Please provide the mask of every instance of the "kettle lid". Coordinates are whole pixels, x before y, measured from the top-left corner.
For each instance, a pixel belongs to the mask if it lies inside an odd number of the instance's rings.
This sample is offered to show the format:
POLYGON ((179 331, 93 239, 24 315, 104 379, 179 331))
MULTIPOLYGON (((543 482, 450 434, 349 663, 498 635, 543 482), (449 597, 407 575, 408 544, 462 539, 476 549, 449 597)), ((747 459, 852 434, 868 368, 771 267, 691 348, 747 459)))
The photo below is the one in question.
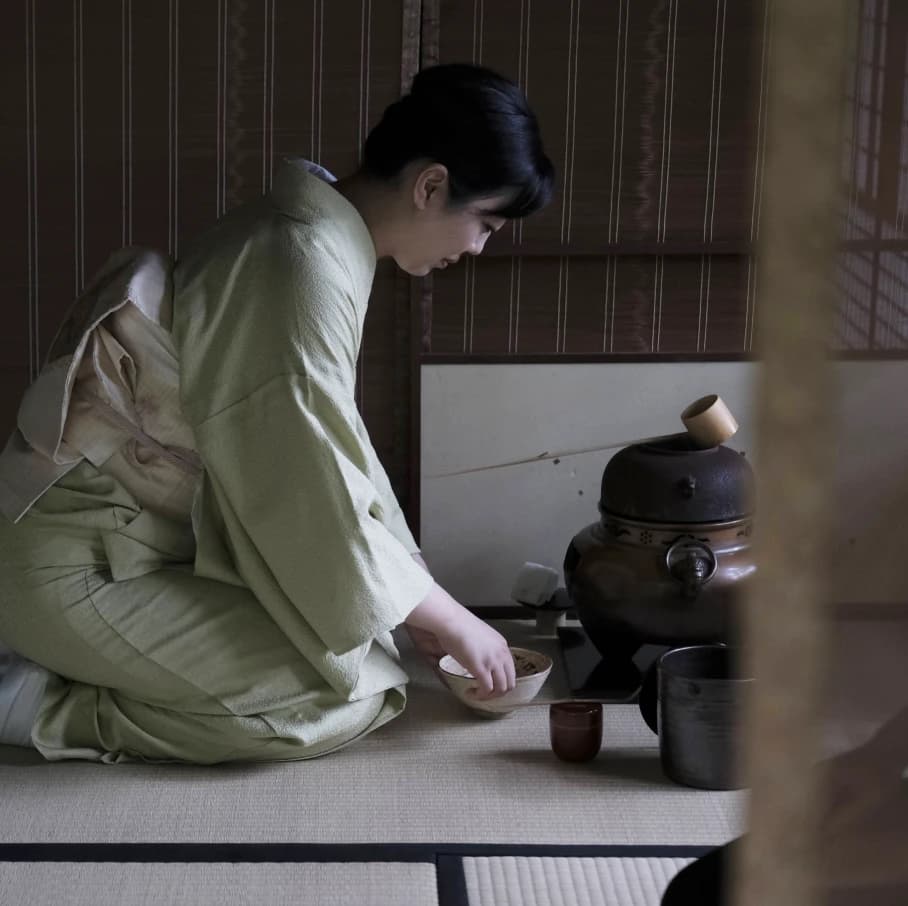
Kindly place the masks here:
POLYGON ((743 454, 724 446, 698 448, 686 432, 623 448, 606 465, 602 478, 600 504, 601 512, 637 521, 679 523, 706 523, 732 521, 753 514, 755 490, 754 474, 743 454))

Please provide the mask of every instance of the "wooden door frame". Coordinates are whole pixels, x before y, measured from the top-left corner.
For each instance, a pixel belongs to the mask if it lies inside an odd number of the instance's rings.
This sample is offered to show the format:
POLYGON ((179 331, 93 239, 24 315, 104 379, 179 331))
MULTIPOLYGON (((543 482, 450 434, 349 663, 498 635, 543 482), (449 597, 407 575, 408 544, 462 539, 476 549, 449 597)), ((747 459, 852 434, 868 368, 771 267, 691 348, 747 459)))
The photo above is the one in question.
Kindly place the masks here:
MULTIPOLYGON (((400 272, 401 292, 408 299, 409 317, 407 326, 409 333, 409 453, 407 517, 410 528, 419 544, 421 529, 421 368, 424 355, 430 351, 432 277, 410 277, 400 272)), ((401 87, 402 94, 407 92, 414 76, 422 68, 436 64, 439 60, 439 36, 440 0, 403 0, 401 87)))

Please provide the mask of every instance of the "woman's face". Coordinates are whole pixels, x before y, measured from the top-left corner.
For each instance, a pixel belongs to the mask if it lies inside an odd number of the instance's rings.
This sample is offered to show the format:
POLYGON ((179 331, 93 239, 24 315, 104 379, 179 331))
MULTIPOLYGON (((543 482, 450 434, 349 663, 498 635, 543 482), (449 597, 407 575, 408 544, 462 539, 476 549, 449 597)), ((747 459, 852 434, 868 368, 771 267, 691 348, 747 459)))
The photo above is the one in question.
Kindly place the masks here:
POLYGON ((401 234, 393 257, 402 269, 413 276, 424 276, 436 268, 441 269, 455 263, 465 254, 480 255, 489 236, 506 224, 506 219, 491 213, 505 205, 510 198, 511 193, 505 192, 492 196, 454 204, 449 203, 447 170, 439 165, 434 165, 419 173, 412 191, 413 209, 407 227, 401 234))

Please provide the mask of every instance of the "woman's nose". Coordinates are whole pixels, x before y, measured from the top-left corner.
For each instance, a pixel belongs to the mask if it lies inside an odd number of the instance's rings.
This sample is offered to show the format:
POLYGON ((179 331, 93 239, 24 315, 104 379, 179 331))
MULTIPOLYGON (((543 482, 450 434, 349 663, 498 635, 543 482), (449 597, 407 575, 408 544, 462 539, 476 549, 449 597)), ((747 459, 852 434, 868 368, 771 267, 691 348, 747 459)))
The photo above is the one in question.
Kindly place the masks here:
POLYGON ((479 255, 483 250, 488 238, 488 234, 483 234, 474 241, 472 246, 467 253, 474 255, 479 255))

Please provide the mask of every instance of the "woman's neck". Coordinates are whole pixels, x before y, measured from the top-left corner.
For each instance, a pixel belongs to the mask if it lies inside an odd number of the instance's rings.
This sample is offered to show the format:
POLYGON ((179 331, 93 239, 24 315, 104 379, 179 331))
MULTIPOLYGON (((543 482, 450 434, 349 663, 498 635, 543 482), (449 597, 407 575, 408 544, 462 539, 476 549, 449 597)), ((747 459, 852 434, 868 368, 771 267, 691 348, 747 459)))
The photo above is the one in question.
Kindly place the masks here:
POLYGON ((383 258, 392 255, 397 234, 396 225, 399 200, 395 191, 359 171, 332 184, 356 209, 367 226, 376 250, 376 258, 383 258))

